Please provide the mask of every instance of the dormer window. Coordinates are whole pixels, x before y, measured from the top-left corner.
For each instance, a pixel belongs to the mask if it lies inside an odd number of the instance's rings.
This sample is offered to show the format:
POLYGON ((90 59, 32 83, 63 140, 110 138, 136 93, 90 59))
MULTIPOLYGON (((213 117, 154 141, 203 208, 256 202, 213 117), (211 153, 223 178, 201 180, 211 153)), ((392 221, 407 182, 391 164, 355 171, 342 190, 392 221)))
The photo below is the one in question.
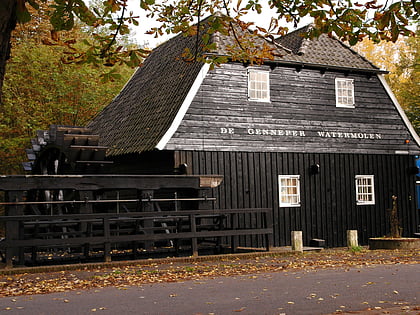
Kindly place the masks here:
POLYGON ((354 100, 354 88, 353 79, 336 78, 335 80, 336 100, 336 106, 339 107, 343 107, 354 108, 355 103, 354 100))
POLYGON ((269 71, 263 71, 259 70, 249 69, 248 72, 248 99, 252 101, 259 101, 268 102, 270 101, 269 84, 269 71))

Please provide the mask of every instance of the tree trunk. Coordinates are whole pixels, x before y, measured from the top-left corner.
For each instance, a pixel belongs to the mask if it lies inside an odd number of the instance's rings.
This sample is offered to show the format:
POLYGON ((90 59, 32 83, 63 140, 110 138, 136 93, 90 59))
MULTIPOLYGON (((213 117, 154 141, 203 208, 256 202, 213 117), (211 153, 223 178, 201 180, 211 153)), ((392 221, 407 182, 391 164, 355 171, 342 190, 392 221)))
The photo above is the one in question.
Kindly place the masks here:
POLYGON ((17 0, 0 0, 0 104, 2 104, 2 92, 3 84, 6 68, 6 63, 10 56, 10 51, 11 45, 10 41, 12 32, 16 25, 16 10, 17 0))

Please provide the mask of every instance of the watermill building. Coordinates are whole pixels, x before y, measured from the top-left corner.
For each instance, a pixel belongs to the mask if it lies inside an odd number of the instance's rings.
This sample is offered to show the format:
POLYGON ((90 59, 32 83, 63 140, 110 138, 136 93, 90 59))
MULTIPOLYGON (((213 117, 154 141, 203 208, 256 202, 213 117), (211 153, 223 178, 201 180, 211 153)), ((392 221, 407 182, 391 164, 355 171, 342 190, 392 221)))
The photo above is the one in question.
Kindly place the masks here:
MULTIPOLYGON (((271 43, 259 38, 275 52, 275 58, 258 65, 232 60, 210 70, 209 65, 198 62, 185 62, 181 57, 185 47, 195 48, 196 39, 179 35, 158 46, 117 96, 88 126, 100 136, 100 145, 108 147, 107 158, 114 161, 113 172, 125 174, 219 174, 224 176, 223 182, 212 194, 216 197, 215 208, 272 208, 275 246, 290 245, 290 231, 302 230, 305 244, 315 238, 325 240, 328 247, 346 245, 346 229, 358 229, 360 242, 366 245, 369 237, 382 236, 389 232, 387 212, 391 205, 393 195, 397 196, 401 225, 405 236, 413 235, 420 223, 415 197, 416 164, 414 156, 420 153, 420 141, 383 77, 386 73, 336 39, 323 35, 319 39, 309 40, 301 37, 304 28, 293 32, 271 43)), ((225 55, 235 36, 216 34, 211 37, 219 48, 211 54, 225 55)), ((242 240, 250 246, 259 246, 260 239, 252 237, 242 240)), ((253 224, 245 219, 242 225, 253 224)))

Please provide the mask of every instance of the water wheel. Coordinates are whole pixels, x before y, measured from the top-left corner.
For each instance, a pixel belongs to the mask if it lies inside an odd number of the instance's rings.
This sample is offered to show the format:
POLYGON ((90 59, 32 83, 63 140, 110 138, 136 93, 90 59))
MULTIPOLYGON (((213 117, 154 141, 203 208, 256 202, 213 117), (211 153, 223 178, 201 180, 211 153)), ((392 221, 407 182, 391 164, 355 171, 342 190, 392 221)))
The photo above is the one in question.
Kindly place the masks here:
POLYGON ((32 147, 26 150, 30 161, 24 164, 25 170, 29 171, 33 174, 46 175, 85 174, 93 174, 106 173, 113 161, 106 161, 105 156, 107 147, 99 145, 99 135, 92 134, 91 130, 85 127, 65 126, 51 125, 49 130, 37 130, 37 137, 31 140, 32 147))
MULTIPOLYGON (((31 140, 31 148, 26 149, 29 162, 24 163, 25 170, 35 175, 61 175, 84 174, 100 174, 107 173, 112 162, 105 159, 105 156, 107 147, 99 145, 99 136, 92 133, 90 129, 84 127, 51 125, 49 130, 37 130, 37 137, 31 140)), ((74 205, 55 203, 47 203, 51 201, 74 200, 79 200, 78 192, 73 191, 51 190, 38 190, 29 192, 28 199, 33 201, 42 202, 35 206, 31 206, 26 212, 29 214, 56 214, 79 213, 79 209, 74 205)))

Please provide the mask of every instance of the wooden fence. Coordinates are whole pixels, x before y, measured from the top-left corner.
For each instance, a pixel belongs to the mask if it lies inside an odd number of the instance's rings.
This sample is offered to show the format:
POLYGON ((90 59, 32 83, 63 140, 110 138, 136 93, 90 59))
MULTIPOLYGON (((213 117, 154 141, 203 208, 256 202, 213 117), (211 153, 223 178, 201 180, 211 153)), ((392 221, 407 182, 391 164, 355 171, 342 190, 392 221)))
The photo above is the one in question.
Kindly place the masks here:
POLYGON ((206 209, 205 204, 215 199, 206 197, 205 191, 214 187, 215 180, 208 176, 201 178, 197 176, 125 176, 99 176, 12 176, 0 177, 0 190, 5 191, 6 199, 2 204, 6 207, 6 216, 0 217, 5 227, 5 239, 0 242, 0 250, 3 254, 7 267, 25 263, 25 257, 29 252, 32 261, 36 263, 39 253, 58 248, 79 251, 83 257, 88 257, 93 248, 99 248, 105 261, 111 261, 111 246, 131 248, 134 254, 140 248, 148 250, 160 242, 169 244, 178 252, 181 243, 189 246, 192 255, 198 255, 198 247, 202 240, 212 240, 216 246, 224 242, 235 252, 240 237, 255 235, 262 237, 267 251, 272 245, 272 224, 271 209, 206 209), (41 191, 43 196, 57 195, 57 191, 78 190, 79 200, 66 200, 62 197, 45 200, 27 198, 40 195, 29 193, 34 190, 41 191), (160 189, 189 189, 193 196, 178 198, 157 198, 153 195, 160 189), (114 192, 118 190, 134 190, 139 198, 129 199, 103 199, 105 190, 114 192), (197 210, 177 208, 178 202, 194 202, 202 208, 197 210), (163 210, 158 206, 159 202, 173 202, 174 206, 170 211, 163 210), (120 204, 134 203, 134 211, 120 211, 120 204), (62 212, 70 206, 79 212, 70 214, 62 212), (243 221, 243 217, 248 217, 249 226, 238 225, 243 221), (49 206, 50 212, 38 214, 42 206, 45 211, 45 206, 49 206), (54 210, 53 206, 59 207, 54 210))

